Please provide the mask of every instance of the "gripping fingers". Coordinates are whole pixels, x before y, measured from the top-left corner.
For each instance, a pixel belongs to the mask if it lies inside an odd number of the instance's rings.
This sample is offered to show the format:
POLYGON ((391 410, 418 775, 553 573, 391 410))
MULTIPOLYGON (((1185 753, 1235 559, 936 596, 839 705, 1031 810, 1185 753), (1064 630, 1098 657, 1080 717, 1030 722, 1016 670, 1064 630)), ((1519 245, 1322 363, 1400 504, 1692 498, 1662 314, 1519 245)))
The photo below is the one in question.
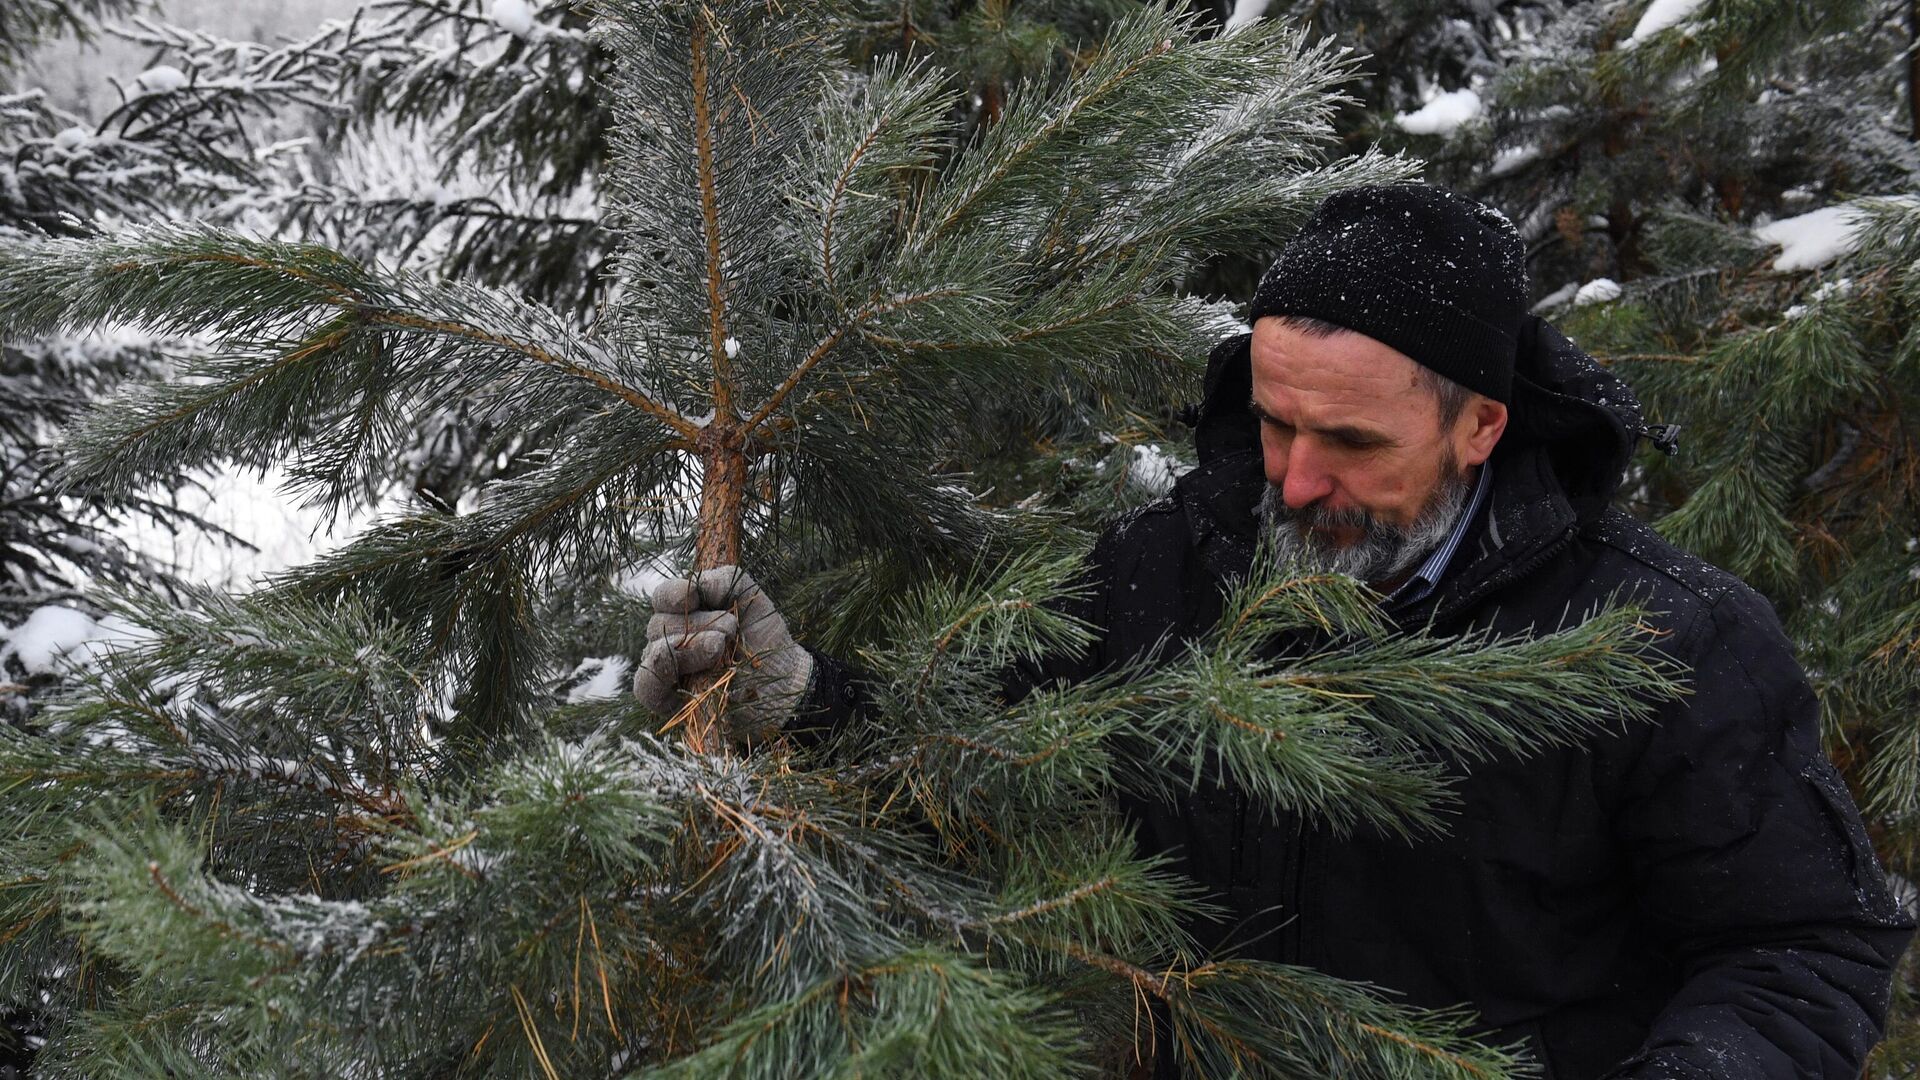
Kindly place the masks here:
POLYGON ((779 614, 773 601, 744 569, 728 565, 694 575, 703 608, 728 608, 737 613, 743 646, 752 654, 782 651, 793 643, 784 619, 779 614))
POLYGON ((680 707, 685 679, 715 669, 732 641, 730 634, 709 630, 682 636, 661 637, 651 641, 644 650, 634 678, 633 691, 646 708, 657 714, 671 714, 680 707))
POLYGON ((686 614, 695 610, 698 605, 698 590, 694 582, 685 578, 668 578, 655 585, 650 595, 651 605, 656 613, 686 614))
POLYGON ((657 613, 648 620, 646 635, 649 642, 663 638, 675 641, 700 633, 715 632, 731 638, 739 632, 739 619, 734 613, 727 611, 700 610, 689 613, 657 613))
POLYGON ((723 566, 693 574, 694 579, 697 584, 701 606, 707 608, 730 608, 759 594, 760 590, 751 575, 739 566, 723 566))
POLYGON ((732 687, 729 713, 736 738, 753 738, 778 729, 792 714, 810 682, 813 657, 795 643, 773 602, 746 571, 736 566, 724 566, 661 582, 652 591, 654 613, 646 629, 647 642, 635 679, 635 693, 651 711, 665 716, 683 705, 693 676, 719 669, 723 658, 734 663, 738 680, 732 687))
POLYGON ((786 632, 785 620, 779 615, 770 597, 756 586, 741 602, 737 610, 744 634, 750 637, 772 630, 783 636, 786 632))
POLYGON ((731 636, 717 631, 703 631, 675 639, 664 639, 673 643, 676 664, 681 678, 709 671, 715 668, 731 642, 731 636))
POLYGON ((665 638, 651 641, 643 652, 634 676, 633 689, 635 695, 646 709, 658 715, 669 715, 677 710, 679 703, 679 676, 673 643, 665 638))

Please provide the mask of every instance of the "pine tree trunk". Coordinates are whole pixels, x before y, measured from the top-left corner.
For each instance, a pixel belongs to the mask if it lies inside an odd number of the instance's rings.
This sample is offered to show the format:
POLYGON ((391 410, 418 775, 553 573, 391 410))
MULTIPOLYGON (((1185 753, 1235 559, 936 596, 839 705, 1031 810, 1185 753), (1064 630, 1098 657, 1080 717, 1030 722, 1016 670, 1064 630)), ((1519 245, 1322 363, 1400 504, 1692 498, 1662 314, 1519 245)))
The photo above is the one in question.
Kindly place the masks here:
MULTIPOLYGON (((711 344, 713 419, 701 430, 698 442, 703 466, 703 480, 693 568, 695 572, 738 564, 748 463, 733 404, 732 342, 727 331, 728 305, 724 280, 712 115, 708 100, 707 23, 696 17, 690 38, 695 140, 703 231, 706 243, 707 295, 711 344)), ((727 689, 719 685, 732 668, 733 650, 728 649, 713 673, 696 677, 688 690, 699 704, 686 719, 685 741, 696 752, 724 751, 726 741, 722 724, 727 689)))
MULTIPOLYGON (((723 425, 717 420, 702 432, 700 443, 703 473, 693 567, 696 572, 739 563, 749 461, 732 425, 723 425)), ((687 690, 701 703, 687 719, 683 738, 695 752, 722 752, 727 745, 721 725, 726 693, 714 688, 731 668, 732 655, 724 656, 715 671, 695 678, 687 690)))

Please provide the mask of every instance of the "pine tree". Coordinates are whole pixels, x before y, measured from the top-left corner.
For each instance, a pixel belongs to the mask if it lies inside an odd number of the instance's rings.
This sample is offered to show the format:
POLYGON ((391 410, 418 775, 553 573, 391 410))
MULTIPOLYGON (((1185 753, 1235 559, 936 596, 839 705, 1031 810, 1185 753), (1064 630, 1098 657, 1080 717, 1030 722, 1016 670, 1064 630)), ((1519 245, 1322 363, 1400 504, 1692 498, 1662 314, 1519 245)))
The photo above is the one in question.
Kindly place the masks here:
POLYGON ((1058 613, 1079 566, 1071 540, 982 505, 954 453, 977 411, 1174 394, 1221 327, 1217 310, 1174 289, 1204 255, 1267 249, 1332 189, 1406 175, 1399 159, 1321 160, 1344 62, 1281 26, 1205 38, 1193 16, 1147 9, 1114 25, 1099 53, 1057 88, 1010 94, 998 123, 971 135, 956 125, 956 82, 917 62, 851 71, 810 13, 766 0, 617 1, 600 30, 615 61, 605 219, 621 240, 606 312, 589 333, 563 312, 483 284, 436 279, 322 248, 173 224, 0 248, 0 323, 11 337, 124 321, 216 340, 206 362, 95 411, 66 446, 72 483, 118 490, 182 463, 261 453, 286 461, 316 499, 346 508, 392 471, 415 418, 470 400, 504 428, 540 434, 532 469, 489 483, 472 510, 425 502, 252 595, 120 601, 130 640, 97 658, 78 689, 25 728, 0 734, 0 767, 19 828, 0 842, 0 992, 46 1003, 50 1074, 1027 1075, 1092 1075, 1134 1056, 1148 1001, 1199 1075, 1508 1077, 1517 1063, 1464 1037, 1467 1017, 1414 1013, 1306 970, 1193 954, 1180 927, 1198 901, 1161 862, 1136 855, 1109 799, 1115 788, 1166 792, 1217 768, 1276 808, 1418 835, 1440 824, 1450 771, 1483 755, 1557 744, 1646 711, 1677 684, 1625 609, 1535 640, 1446 640, 1390 635, 1361 587, 1262 564, 1209 640, 1165 664, 1003 702, 997 678, 1010 662, 1084 644, 1091 630, 1058 613), (814 567, 892 548, 932 566, 916 587, 887 597, 868 651, 878 714, 816 743, 787 739, 731 754, 711 728, 735 688, 722 681, 664 735, 627 700, 551 708, 553 598, 596 588, 642 553, 779 570, 799 547, 814 567), (1310 625, 1339 645, 1286 662, 1259 659, 1270 635, 1310 625))
POLYGON ((864 66, 887 57, 930 57, 945 69, 964 76, 968 90, 959 103, 973 125, 988 125, 1000 120, 1010 88, 1072 69, 1085 57, 1095 54, 1109 24, 1140 6, 1140 0, 972 0, 962 3, 937 3, 930 0, 869 0, 851 5, 843 17, 850 54, 864 66))
MULTIPOLYGON (((301 236, 365 259, 379 255, 407 266, 513 288, 587 321, 598 303, 611 240, 594 212, 594 182, 605 156, 606 108, 597 100, 607 58, 584 37, 586 19, 565 2, 540 7, 469 0, 450 4, 397 0, 373 4, 289 42, 267 46, 137 18, 112 32, 153 50, 164 78, 102 121, 103 128, 135 120, 161 131, 182 130, 223 181, 216 200, 201 197, 191 155, 155 155, 173 168, 147 178, 148 188, 173 205, 191 205, 197 217, 236 222, 268 235, 301 236)), ((416 467, 402 482, 429 497, 456 504, 487 477, 521 467, 515 435, 491 429, 466 409, 455 407, 423 421, 408 455, 416 467)))
MULTIPOLYGON (((613 243, 595 201, 606 157, 608 51, 585 34, 586 15, 567 0, 539 5, 384 0, 284 44, 268 47, 137 18, 110 31, 153 50, 157 60, 118 111, 86 127, 136 143, 177 131, 184 146, 155 145, 134 189, 154 203, 121 211, 213 213, 273 235, 304 237, 358 258, 386 258, 408 268, 506 288, 569 314, 586 331, 602 309, 613 243)), ((990 2, 958 5, 856 5, 820 11, 822 27, 861 66, 932 55, 975 91, 953 95, 956 122, 968 133, 989 122, 983 101, 1026 79, 1056 82, 1094 53, 1107 23, 1137 0, 1008 5, 990 2)), ((483 483, 527 469, 544 433, 499 427, 469 402, 454 401, 434 415, 418 417, 411 445, 397 450, 413 467, 389 482, 450 507, 470 499, 483 483)), ((1109 439, 1084 404, 1062 401, 1039 428, 1005 415, 977 414, 971 460, 993 451, 999 473, 1021 471, 1035 441, 1109 439)), ((574 651, 618 652, 618 639, 592 630, 589 611, 564 620, 580 631, 574 651)), ((839 594, 830 580, 790 596, 790 610, 803 618, 839 594)), ((911 566, 872 567, 898 583, 911 566)), ((99 188, 97 169, 77 194, 99 188)), ((93 138, 89 150, 118 142, 93 138)), ((590 591, 581 604, 602 606, 590 591)))
POLYGON ((1405 132, 1394 123, 1394 116, 1416 112, 1437 94, 1481 87, 1499 76, 1512 60, 1512 42, 1536 33, 1568 6, 1558 0, 1481 0, 1465 4, 1443 0, 1241 0, 1227 5, 1223 25, 1230 30, 1263 18, 1305 27, 1317 35, 1331 36, 1359 53, 1362 76, 1353 88, 1354 103, 1338 120, 1343 138, 1354 148, 1404 139, 1405 132))
POLYGON ((1661 219, 1676 213, 1744 223, 1763 213, 1779 216, 1833 199, 1835 192, 1875 193, 1901 189, 1920 164, 1903 131, 1886 123, 1902 96, 1884 85, 1883 71, 1906 43, 1887 32, 1882 4, 1771 5, 1724 2, 1615 11, 1593 3, 1574 8, 1526 45, 1488 96, 1489 124, 1475 127, 1480 182, 1496 199, 1532 209, 1540 247, 1537 279, 1548 285, 1604 277, 1619 281, 1650 276, 1661 219))

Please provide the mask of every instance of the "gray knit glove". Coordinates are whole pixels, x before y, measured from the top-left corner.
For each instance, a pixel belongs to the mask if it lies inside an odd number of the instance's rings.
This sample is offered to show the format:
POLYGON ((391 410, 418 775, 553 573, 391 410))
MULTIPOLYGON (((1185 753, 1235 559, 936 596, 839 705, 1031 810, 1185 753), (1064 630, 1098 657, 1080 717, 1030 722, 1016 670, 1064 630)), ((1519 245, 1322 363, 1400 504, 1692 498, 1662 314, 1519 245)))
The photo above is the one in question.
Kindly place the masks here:
POLYGON ((686 704, 686 686, 693 676, 715 669, 737 639, 734 676, 727 689, 727 736, 734 741, 749 741, 773 735, 798 709, 813 675, 814 659, 793 639, 772 601, 743 569, 727 565, 682 578, 669 578, 652 589, 653 615, 648 622, 645 647, 634 677, 634 693, 647 709, 665 718, 686 704))

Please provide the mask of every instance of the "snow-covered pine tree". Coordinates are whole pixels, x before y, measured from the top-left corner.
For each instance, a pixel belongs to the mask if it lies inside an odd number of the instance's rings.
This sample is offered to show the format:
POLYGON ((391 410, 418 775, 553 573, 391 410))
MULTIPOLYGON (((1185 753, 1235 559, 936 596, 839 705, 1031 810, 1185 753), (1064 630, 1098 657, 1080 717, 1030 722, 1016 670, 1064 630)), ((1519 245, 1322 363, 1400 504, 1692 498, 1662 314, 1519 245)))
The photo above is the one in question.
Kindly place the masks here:
MULTIPOLYGON (((1530 38, 1568 6, 1564 0, 1277 0, 1214 0, 1212 6, 1222 32, 1230 33, 1265 20, 1281 22, 1336 41, 1355 52, 1357 76, 1347 87, 1348 98, 1334 118, 1336 132, 1349 153, 1408 149, 1430 158, 1426 179, 1464 191, 1474 190, 1445 169, 1450 145, 1426 136, 1450 130, 1481 111, 1480 91, 1514 60, 1514 43, 1530 38)), ((1222 259, 1209 266, 1195 286, 1235 297, 1251 297, 1266 261, 1222 259)))
MULTIPOLYGON (((605 161, 606 108, 597 98, 606 75, 606 54, 585 39, 586 19, 566 0, 544 5, 484 0, 375 2, 290 41, 268 45, 170 26, 142 16, 114 26, 111 32, 151 49, 180 85, 146 110, 165 126, 184 117, 219 129, 204 133, 207 146, 247 148, 219 210, 262 234, 303 237, 360 258, 373 258, 515 289, 588 322, 599 301, 612 239, 596 218, 594 182, 605 161), (263 128, 269 144, 252 143, 263 128), (208 108, 225 97, 233 107, 208 108)), ((416 468, 402 481, 424 496, 456 504, 488 477, 525 467, 517 452, 528 433, 502 433, 456 405, 436 417, 423 417, 408 456, 416 468)), ((162 176, 152 186, 165 193, 175 179, 162 176)))
MULTIPOLYGON (((143 16, 109 26, 108 32, 154 50, 157 61, 117 112, 86 127, 138 143, 146 131, 179 131, 201 157, 217 161, 218 191, 187 155, 153 151, 136 190, 161 204, 241 219, 251 229, 325 244, 351 256, 510 289, 568 314, 586 331, 596 320, 611 276, 612 233, 602 225, 596 195, 606 156, 608 51, 585 35, 586 15, 568 0, 541 4, 381 0, 293 40, 269 46, 166 25, 143 16), (271 142, 257 157, 249 141, 264 130, 271 142)), ((1055 82, 1090 57, 1115 13, 1136 7, 1134 0, 1091 0, 1015 7, 989 0, 957 5, 852 4, 819 9, 822 28, 858 67, 931 57, 975 91, 953 95, 958 139, 988 121, 986 104, 1025 79, 1055 82)), ((468 402, 452 402, 435 415, 419 417, 399 486, 452 507, 488 481, 527 469, 544 433, 498 427, 468 402)), ((972 419, 977 437, 968 457, 996 447, 1000 474, 1023 472, 1033 444, 1067 436, 1075 481, 1100 465, 1129 497, 1150 489, 1128 481, 1119 451, 1095 462, 1081 444, 1099 426, 1084 404, 1063 397, 1040 428, 986 410, 972 419)), ((625 637, 592 616, 603 604, 589 591, 565 624, 580 631, 571 649, 582 654, 619 653, 625 637)), ((804 619, 846 595, 835 574, 788 595, 788 613, 804 619)), ((896 563, 868 566, 873 581, 904 582, 914 568, 896 563)), ((1140 418, 1121 432, 1127 449, 1157 431, 1140 418)), ((1033 488, 1025 477, 1001 487, 1007 502, 1033 488)), ((843 645, 857 638, 855 622, 839 620, 843 645)), ((1089 482, 1083 492, 1110 495, 1107 485, 1089 482)), ((1110 509, 1124 500, 1082 499, 1110 509)), ((114 9, 72 15, 125 15, 114 9)))
POLYGON ((1800 213, 1838 195, 1902 190, 1915 170, 1913 66, 1907 63, 1914 19, 1909 5, 1890 0, 1788 5, 1722 0, 1494 0, 1466 5, 1437 5, 1425 0, 1241 0, 1230 5, 1229 26, 1260 18, 1303 20, 1362 53, 1355 108, 1336 119, 1351 146, 1411 149, 1429 160, 1428 178, 1507 208, 1532 241, 1531 264, 1543 292, 1604 277, 1617 282, 1649 274, 1648 235, 1671 212, 1746 220, 1800 213))
POLYGON ((1739 223, 1809 210, 1842 194, 1902 191, 1920 166, 1911 137, 1906 66, 1908 6, 1887 0, 1854 0, 1813 5, 1750 3, 1740 0, 1665 0, 1619 5, 1594 1, 1567 4, 1546 18, 1514 4, 1497 72, 1468 72, 1458 85, 1436 84, 1435 90, 1471 95, 1448 117, 1431 115, 1431 123, 1399 123, 1411 146, 1434 160, 1434 177, 1514 210, 1531 240, 1534 279, 1544 290, 1604 278, 1617 282, 1653 276, 1661 223, 1676 214, 1739 223))
POLYGON ((1002 702, 997 675, 1013 660, 1076 645, 1088 632, 1045 602, 1073 589, 1076 559, 1054 547, 1012 548, 1006 517, 983 510, 946 453, 970 409, 1043 401, 1061 386, 1173 393, 1218 329, 1214 312, 1171 287, 1201 253, 1270 246, 1330 189, 1405 174, 1405 163, 1374 157, 1321 164, 1339 56, 1279 26, 1205 39, 1190 16, 1147 9, 1115 26, 1100 53, 1058 89, 1011 95, 999 123, 955 149, 953 82, 920 65, 848 70, 799 4, 615 0, 601 32, 617 60, 607 214, 624 241, 606 316, 586 335, 563 313, 481 285, 433 280, 325 250, 176 225, 6 247, 0 255, 0 319, 12 334, 126 321, 213 336, 223 347, 201 367, 101 408, 69 443, 74 481, 112 487, 232 452, 272 453, 331 505, 360 499, 413 419, 455 398, 482 401, 502 424, 546 433, 537 468, 488 485, 474 509, 423 505, 253 595, 123 605, 139 636, 98 660, 81 688, 28 727, 0 734, 0 768, 18 827, 0 840, 0 991, 38 995, 50 1019, 49 1074, 896 1075, 1091 1076, 1141 1053, 1150 1002, 1197 1075, 1509 1077, 1513 1059, 1463 1039, 1464 1017, 1414 1014, 1305 970, 1192 954, 1179 925, 1196 900, 1162 864, 1137 857, 1110 804, 1114 788, 1166 789, 1219 769, 1274 806, 1418 834, 1439 824, 1448 765, 1570 738, 1644 709, 1675 684, 1624 610, 1534 641, 1389 637, 1358 586, 1264 567, 1232 601, 1237 616, 1180 662, 1002 702), (789 542, 857 558, 870 547, 1010 552, 886 600, 888 630, 868 652, 880 716, 814 744, 779 739, 748 754, 700 752, 711 732, 664 736, 628 701, 545 709, 547 600, 684 536, 675 558, 773 567, 789 542), (1257 658, 1270 634, 1309 624, 1342 640, 1342 650, 1278 663, 1257 658))
POLYGON ((1223 25, 1229 31, 1263 18, 1307 27, 1317 35, 1331 36, 1361 54, 1352 107, 1337 120, 1343 137, 1354 149, 1404 140, 1408 132, 1393 121, 1396 116, 1415 113, 1444 94, 1481 87, 1501 74, 1511 57, 1511 42, 1533 35, 1567 5, 1561 0, 1479 0, 1465 4, 1452 0, 1240 0, 1227 4, 1223 25))
MULTIPOLYGON (((296 182, 282 186, 273 211, 283 233, 323 242, 357 258, 380 258, 491 285, 503 285, 587 322, 603 298, 612 237, 598 219, 595 188, 607 154, 609 54, 587 36, 588 16, 575 0, 534 3, 524 0, 374 0, 345 19, 330 20, 311 34, 283 45, 226 51, 227 75, 258 83, 295 68, 318 94, 340 106, 315 116, 321 152, 305 156, 296 182)), ((173 28, 146 24, 142 40, 210 66, 222 63, 219 44, 173 28)))

